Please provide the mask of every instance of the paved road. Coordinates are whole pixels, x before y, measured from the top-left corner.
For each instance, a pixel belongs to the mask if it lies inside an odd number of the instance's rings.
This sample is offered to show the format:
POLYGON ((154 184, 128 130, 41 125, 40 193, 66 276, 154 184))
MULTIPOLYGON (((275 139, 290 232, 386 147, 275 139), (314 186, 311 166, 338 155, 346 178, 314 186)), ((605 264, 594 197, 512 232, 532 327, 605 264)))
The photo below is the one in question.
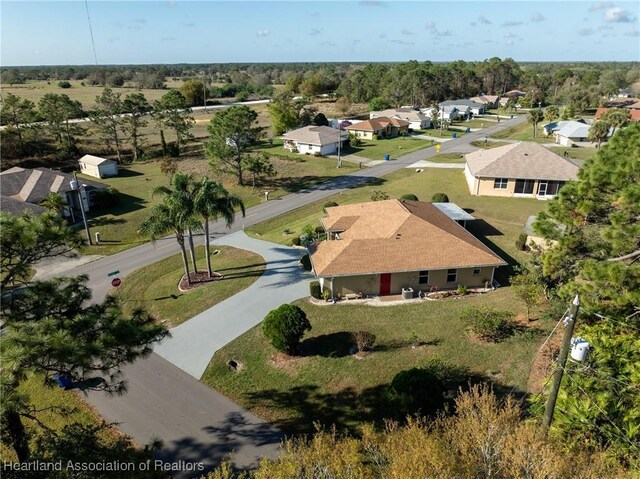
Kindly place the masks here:
POLYGON ((291 302, 309 295, 308 283, 312 275, 301 268, 298 263, 305 251, 251 238, 241 231, 218 239, 214 244, 224 244, 258 253, 265 259, 267 266, 262 276, 246 289, 194 317, 171 330, 172 337, 164 340, 154 348, 154 352, 197 379, 201 377, 210 361, 216 351, 260 322, 268 312, 282 304, 291 302))
MULTIPOLYGON (((122 369, 129 382, 129 393, 119 398, 106 398, 101 394, 91 394, 88 399, 106 419, 119 422, 121 430, 134 438, 138 444, 144 444, 157 437, 164 439, 165 445, 158 457, 173 461, 181 460, 215 462, 226 453, 235 450, 234 463, 240 467, 250 467, 256 464, 256 458, 262 456, 274 456, 280 436, 277 431, 214 391, 203 385, 190 375, 154 353, 149 357, 122 369)), ((422 160, 430 158, 437 154, 433 148, 407 154, 398 159, 328 181, 320 185, 248 209, 246 219, 238 218, 237 223, 229 230, 219 223, 212 224, 212 236, 219 238, 225 235, 351 188, 356 187, 422 160)), ((123 277, 141 267, 178 253, 178 248, 174 239, 166 238, 153 243, 148 243, 67 271, 67 275, 88 274, 94 301, 101 301, 110 289, 107 272, 119 270, 123 277)), ((519 116, 514 119, 442 144, 441 153, 455 152, 468 147, 470 142, 527 120, 525 116, 519 116)), ((181 477, 190 477, 188 472, 181 477)))

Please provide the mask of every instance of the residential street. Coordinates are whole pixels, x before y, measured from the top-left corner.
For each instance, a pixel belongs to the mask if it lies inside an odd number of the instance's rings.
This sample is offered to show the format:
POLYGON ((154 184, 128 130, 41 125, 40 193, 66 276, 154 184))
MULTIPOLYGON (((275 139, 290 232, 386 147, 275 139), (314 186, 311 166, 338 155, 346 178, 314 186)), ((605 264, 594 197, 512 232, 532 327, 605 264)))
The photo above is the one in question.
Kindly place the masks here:
MULTIPOLYGON (((249 467, 256 464, 259 456, 274 456, 281 436, 278 431, 196 380, 216 350, 254 325, 270 307, 306 295, 306 282, 298 272, 291 274, 292 263, 277 263, 281 261, 296 261, 290 248, 282 247, 280 251, 270 251, 269 243, 249 239, 243 234, 229 235, 249 226, 365 183, 438 154, 433 147, 408 154, 398 159, 356 172, 248 209, 246 218, 238 217, 235 225, 228 231, 220 221, 212 224, 211 233, 217 243, 256 249, 269 262, 265 275, 250 288, 174 329, 174 338, 157 347, 158 352, 123 369, 129 384, 129 392, 121 397, 107 397, 101 393, 93 393, 87 398, 107 420, 118 422, 120 429, 142 446, 155 438, 164 439, 164 447, 157 457, 169 461, 201 461, 212 465, 226 454, 235 451, 234 462, 238 467, 249 467), (163 356, 186 370, 180 370, 163 356)), ((88 274, 94 301, 101 301, 110 289, 109 272, 118 271, 125 282, 128 274, 137 269, 180 252, 174 238, 168 237, 153 243, 149 243, 61 272, 58 267, 56 273, 69 275, 88 274)), ((469 143, 485 136, 526 121, 526 114, 513 119, 441 144, 441 153, 470 151, 469 143)), ((197 244, 204 243, 203 237, 197 237, 197 244)), ((195 474, 184 473, 181 477, 191 477, 195 474)))

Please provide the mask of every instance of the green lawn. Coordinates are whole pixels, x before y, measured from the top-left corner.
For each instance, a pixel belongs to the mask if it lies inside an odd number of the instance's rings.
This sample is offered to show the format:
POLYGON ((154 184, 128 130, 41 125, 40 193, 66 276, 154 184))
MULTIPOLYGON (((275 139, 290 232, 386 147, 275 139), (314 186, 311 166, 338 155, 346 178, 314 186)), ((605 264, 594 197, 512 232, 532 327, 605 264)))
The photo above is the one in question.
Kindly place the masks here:
MULTIPOLYGON (((160 201, 160 197, 151 198, 151 190, 156 186, 169 184, 167 176, 160 173, 160 162, 146 162, 119 167, 119 176, 101 180, 119 190, 121 200, 117 206, 105 211, 91 211, 89 220, 92 238, 96 231, 101 233, 101 245, 85 246, 82 250, 83 254, 109 255, 148 241, 146 237, 137 234, 139 226, 148 213, 148 207, 160 201)), ((264 201, 264 190, 271 191, 269 198, 274 199, 328 180, 336 176, 347 174, 358 168, 356 164, 344 162, 341 169, 336 168, 335 160, 330 158, 318 158, 303 155, 299 158, 278 157, 271 160, 278 174, 274 177, 267 179, 256 188, 252 188, 249 174, 245 175, 246 186, 238 186, 235 177, 215 174, 209 167, 207 160, 201 156, 190 159, 179 160, 179 170, 192 173, 198 178, 204 175, 221 180, 227 189, 241 197, 247 208, 264 201)), ((95 178, 79 175, 89 179, 95 178)), ((79 234, 85 234, 82 229, 79 234)))
POLYGON ((598 150, 594 148, 581 147, 577 148, 564 147, 560 146, 561 147, 553 147, 549 149, 562 157, 566 150, 569 157, 573 159, 581 161, 585 161, 593 157, 597 154, 598 150))
MULTIPOLYGON (((248 287, 260 277, 265 268, 264 259, 255 253, 227 246, 211 245, 211 251, 219 250, 218 254, 212 255, 212 268, 224 276, 224 278, 184 293, 180 292, 177 286, 184 272, 180 253, 140 269, 124 278, 121 286, 113 293, 121 299, 127 308, 143 307, 158 319, 170 326, 175 326, 248 287)), ((207 271, 204 256, 204 246, 196 248, 198 269, 207 271)))
POLYGON ((288 433, 313 432, 315 421, 325 426, 336 425, 339 430, 357 430, 358 425, 385 417, 393 417, 397 405, 389 400, 386 393, 393 378, 398 372, 425 365, 430 358, 439 358, 467 369, 475 376, 494 376, 497 390, 526 390, 532 360, 543 338, 552 325, 539 322, 524 326, 524 330, 501 343, 484 343, 469 338, 466 326, 459 318, 461 310, 467 307, 482 304, 522 314, 522 305, 514 297, 510 288, 502 288, 483 296, 386 307, 346 304, 330 306, 315 306, 303 300, 296 303, 305 310, 312 325, 301 345, 299 357, 290 358, 277 353, 264 337, 259 324, 217 352, 203 375, 202 381, 288 433), (358 330, 369 331, 377 337, 373 354, 361 360, 349 354, 352 343, 349 333, 358 330), (225 363, 232 358, 241 362, 244 366, 241 372, 231 372, 225 363), (423 345, 413 348, 416 336, 423 345))
POLYGON ((373 190, 380 190, 386 192, 393 198, 398 198, 407 193, 415 194, 420 200, 429 201, 435 192, 445 192, 451 201, 468 210, 478 221, 470 223, 469 229, 475 234, 485 241, 508 261, 512 258, 516 260, 523 258, 523 254, 515 248, 515 242, 529 215, 533 215, 546 208, 547 202, 524 198, 503 198, 487 196, 470 196, 462 170, 454 169, 425 169, 419 174, 410 169, 403 169, 381 178, 377 183, 357 188, 296 210, 248 228, 246 232, 255 237, 283 244, 290 244, 292 237, 301 234, 303 227, 308 224, 315 226, 320 224, 319 220, 324 214, 321 207, 328 201, 334 201, 340 204, 370 201, 373 190), (284 235, 285 228, 291 230, 292 234, 284 235))
POLYGON ((502 146, 508 145, 510 143, 498 141, 487 141, 486 143, 483 141, 478 140, 476 141, 471 142, 471 145, 479 148, 486 149, 496 148, 502 146))
POLYGON ((502 130, 490 136, 496 139, 504 139, 522 141, 531 141, 539 143, 552 143, 554 139, 545 136, 542 127, 545 122, 538 123, 536 138, 533 137, 533 126, 527 122, 502 130))
POLYGON ((431 142, 428 140, 410 137, 398 137, 396 138, 389 138, 374 140, 362 140, 361 146, 352 146, 345 148, 344 155, 353 154, 374 160, 384 160, 385 155, 389 154, 392 160, 411 152, 431 146, 431 142))
POLYGON ((429 161, 437 163, 465 163, 464 155, 459 153, 444 153, 442 154, 437 154, 436 156, 429 158, 428 162, 429 161))

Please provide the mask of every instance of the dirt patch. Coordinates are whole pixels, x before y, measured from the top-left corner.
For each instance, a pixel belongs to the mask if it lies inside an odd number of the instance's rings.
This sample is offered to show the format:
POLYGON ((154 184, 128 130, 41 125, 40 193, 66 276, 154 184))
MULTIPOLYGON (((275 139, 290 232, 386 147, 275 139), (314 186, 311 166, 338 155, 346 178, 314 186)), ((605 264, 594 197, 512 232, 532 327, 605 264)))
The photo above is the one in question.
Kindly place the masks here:
POLYGON ((223 279, 224 276, 218 273, 213 272, 211 278, 209 278, 207 271, 199 271, 195 272, 190 272, 189 276, 191 280, 191 284, 188 284, 186 275, 183 275, 178 286, 179 290, 183 292, 193 290, 210 283, 223 279))
POLYGON ((527 385, 528 391, 532 393, 538 393, 541 389, 544 383, 553 371, 553 361, 558 354, 560 349, 564 330, 559 326, 551 337, 536 355, 530 373, 527 385))
POLYGON ((271 365, 287 374, 292 375, 296 374, 298 369, 301 364, 307 360, 307 358, 298 356, 292 356, 282 353, 276 353, 271 356, 270 361, 271 365))

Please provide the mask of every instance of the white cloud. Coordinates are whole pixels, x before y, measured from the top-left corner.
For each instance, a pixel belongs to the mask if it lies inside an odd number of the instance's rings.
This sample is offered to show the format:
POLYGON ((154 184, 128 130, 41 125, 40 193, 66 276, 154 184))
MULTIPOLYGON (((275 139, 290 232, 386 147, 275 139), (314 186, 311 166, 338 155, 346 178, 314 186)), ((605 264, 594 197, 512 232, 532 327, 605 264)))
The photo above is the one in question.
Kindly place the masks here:
POLYGON ((546 20, 546 19, 541 13, 537 12, 531 15, 530 20, 533 22, 541 22, 546 20))
POLYGON ((578 34, 582 36, 590 36, 594 34, 594 30, 591 28, 583 28, 578 30, 578 34))
POLYGON ((590 8, 589 9, 590 12, 602 10, 613 7, 613 2, 607 1, 599 1, 593 4, 592 4, 590 8))
POLYGON ((486 16, 481 16, 478 17, 478 22, 485 25, 489 25, 493 23, 485 17, 486 16))
POLYGON ((316 36, 314 35, 319 35, 321 32, 321 30, 314 28, 309 31, 309 35, 316 36))
POLYGON ((506 22, 502 23, 502 27, 510 27, 523 25, 523 22, 521 21, 504 21, 506 22))
POLYGON ((636 37, 640 37, 640 30, 637 28, 630 30, 629 31, 624 33, 625 36, 636 37))
POLYGON ((271 32, 267 29, 258 29, 256 33, 258 37, 265 37, 269 36, 271 32))
POLYGON ((406 29, 402 29, 401 32, 402 35, 407 35, 405 36, 413 35, 413 32, 410 31, 406 29))
POLYGON ((628 23, 632 22, 636 19, 630 12, 619 7, 615 7, 607 10, 604 17, 607 22, 618 23, 628 23))

